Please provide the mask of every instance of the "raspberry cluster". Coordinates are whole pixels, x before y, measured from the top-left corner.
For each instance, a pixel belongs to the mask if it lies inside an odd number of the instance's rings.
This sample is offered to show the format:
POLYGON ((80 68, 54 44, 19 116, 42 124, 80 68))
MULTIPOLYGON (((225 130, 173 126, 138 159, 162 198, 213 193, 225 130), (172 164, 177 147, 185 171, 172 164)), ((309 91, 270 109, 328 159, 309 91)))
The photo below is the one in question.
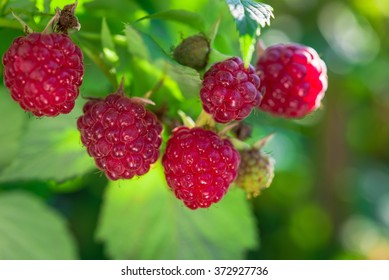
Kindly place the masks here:
POLYGON ((327 88, 327 77, 326 66, 314 49, 306 46, 295 44, 280 44, 268 47, 260 57, 256 66, 258 74, 261 80, 261 91, 265 93, 259 108, 276 116, 288 118, 301 118, 318 108, 327 88))
POLYGON ((98 168, 104 172, 110 180, 129 179, 136 175, 140 176, 148 172, 151 164, 155 163, 159 156, 159 149, 162 141, 161 136, 162 127, 154 114, 145 109, 141 101, 127 97, 119 93, 109 94, 105 99, 97 100, 91 100, 86 103, 83 109, 84 113, 77 121, 77 126, 81 134, 81 139, 87 150, 89 155, 94 158, 98 168))
POLYGON ((191 209, 202 208, 207 208, 213 203, 220 201, 227 191, 230 185, 237 175, 240 158, 239 154, 228 139, 222 140, 215 132, 197 127, 191 129, 187 127, 178 127, 173 132, 167 143, 165 154, 163 156, 162 161, 168 185, 174 193, 177 198, 183 201, 186 206, 191 209))
POLYGON ((204 110, 208 113, 212 115, 215 120, 220 123, 227 123, 236 120, 242 120, 250 114, 253 108, 257 107, 261 99, 261 95, 259 90, 260 86, 260 80, 256 74, 254 69, 251 65, 246 69, 241 59, 237 57, 234 57, 214 64, 205 74, 200 93, 200 96, 204 110))
MULTIPOLYGON (((204 75, 199 95, 207 119, 211 115, 216 122, 223 124, 245 119, 255 107, 274 115, 289 118, 300 118, 318 108, 327 88, 326 65, 312 48, 296 44, 279 44, 267 48, 257 62, 255 70, 250 64, 247 68, 239 57, 235 57, 213 64, 204 75)), ((15 39, 3 57, 5 86, 10 90, 12 98, 25 110, 37 116, 55 116, 69 113, 73 108, 83 80, 84 69, 82 52, 67 35, 68 29, 79 29, 80 25, 74 14, 77 1, 61 10, 57 9, 57 13, 43 33, 32 33, 15 39)), ((268 187, 273 177, 274 161, 256 148, 239 153, 228 139, 223 139, 214 131, 198 127, 179 126, 173 130, 167 143, 162 162, 167 183, 176 196, 190 209, 206 208, 221 200, 234 180, 251 196, 257 196, 263 188, 268 187)), ((82 115, 77 119, 77 127, 80 132, 82 142, 100 170, 111 180, 128 179, 145 174, 158 159, 160 154, 162 125, 154 114, 144 108, 144 99, 125 97, 122 83, 120 89, 102 99, 91 99, 85 104, 82 115)), ((212 40, 201 34, 186 38, 173 52, 173 57, 178 63, 202 71, 207 66, 212 40)), ((237 134, 244 139, 248 132, 242 125, 237 134)))
POLYGON ((15 39, 12 44, 3 56, 4 74, 4 83, 6 87, 10 89, 12 98, 26 111, 30 112, 39 117, 44 116, 54 117, 60 114, 67 114, 74 108, 75 101, 79 94, 79 88, 82 83, 84 70, 83 63, 83 55, 79 47, 75 45, 67 35, 54 33, 47 34, 35 33, 15 39))

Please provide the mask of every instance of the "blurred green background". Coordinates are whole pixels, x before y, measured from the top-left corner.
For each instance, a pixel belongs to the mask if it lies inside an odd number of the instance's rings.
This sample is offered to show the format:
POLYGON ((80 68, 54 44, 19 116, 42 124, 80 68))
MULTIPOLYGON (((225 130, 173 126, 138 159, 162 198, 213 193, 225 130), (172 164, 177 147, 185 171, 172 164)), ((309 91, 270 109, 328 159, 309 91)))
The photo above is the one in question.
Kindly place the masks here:
MULTIPOLYGON (((183 38, 202 32, 210 36, 220 18, 220 24, 214 42, 210 63, 220 60, 223 55, 239 55, 238 33, 225 1, 136 0, 86 1, 80 0, 77 15, 82 26, 80 31, 71 35, 73 41, 81 47, 85 56, 85 75, 77 105, 71 114, 53 119, 38 119, 22 111, 11 98, 6 88, 0 84, 0 259, 389 259, 389 66, 389 0, 360 1, 289 0, 265 2, 274 8, 274 19, 263 29, 260 37, 266 45, 287 42, 296 42, 314 47, 328 66, 329 87, 321 109, 301 120, 283 120, 255 110, 245 122, 253 127, 252 137, 246 141, 252 143, 274 131, 275 137, 264 149, 276 159, 275 177, 270 188, 254 199, 247 201, 243 192, 233 187, 221 203, 206 209, 188 211, 167 189, 160 162, 144 177, 126 182, 109 183, 101 173, 97 171, 80 142, 76 122, 86 97, 102 97, 115 90, 119 79, 125 74, 127 94, 142 96, 164 78, 164 84, 151 96, 157 105, 151 108, 165 123, 164 140, 168 137, 173 124, 179 120, 178 109, 196 119, 201 109, 198 93, 200 82, 199 74, 188 68, 180 66, 170 59, 171 51, 183 38), (191 11, 183 12, 154 14, 172 9, 191 11), (137 21, 148 14, 155 17, 137 21)), ((71 1, 14 1, 1 0, 0 5, 0 55, 6 51, 14 38, 23 34, 20 25, 10 14, 10 7, 36 31, 43 30, 56 6, 62 7, 71 1)))

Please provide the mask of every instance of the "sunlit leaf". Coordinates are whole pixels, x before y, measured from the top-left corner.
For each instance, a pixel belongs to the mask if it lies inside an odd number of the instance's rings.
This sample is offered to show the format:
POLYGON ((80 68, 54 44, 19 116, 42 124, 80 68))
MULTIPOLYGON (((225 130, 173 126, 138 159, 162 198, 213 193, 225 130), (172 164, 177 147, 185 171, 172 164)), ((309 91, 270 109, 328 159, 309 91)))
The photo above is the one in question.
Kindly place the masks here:
POLYGON ((210 43, 211 48, 216 37, 219 30, 221 19, 222 18, 218 18, 218 19, 211 27, 207 32, 209 41, 210 43))
POLYGON ((243 192, 236 189, 230 191, 222 201, 208 209, 198 209, 194 211, 186 208, 181 201, 177 200, 166 184, 163 172, 162 166, 159 161, 149 173, 138 179, 117 182, 110 184, 105 195, 104 202, 97 232, 97 239, 104 242, 107 254, 114 259, 242 259, 248 249, 256 248, 257 240, 254 219, 250 211, 243 192))
POLYGON ((112 70, 111 65, 108 65, 107 60, 103 59, 102 54, 94 45, 89 42, 85 40, 80 40, 79 42, 80 46, 83 51, 84 54, 95 64, 96 64, 115 88, 117 88, 117 81, 115 73, 112 70))
POLYGON ((102 46, 103 52, 108 61, 112 62, 110 63, 115 63, 119 60, 112 37, 112 35, 106 20, 104 17, 102 21, 101 36, 102 46))
POLYGON ((23 131, 24 125, 27 119, 26 117, 26 113, 21 109, 17 103, 13 101, 8 91, 4 87, 0 86, 0 120, 7 120, 7 123, 12 123, 12 125, 6 125, 6 123, 0 126, 0 137, 1 141, 0 150, 0 170, 11 162, 17 152, 19 148, 21 136, 23 131))
POLYGON ((127 24, 124 31, 126 36, 128 45, 127 45, 129 53, 135 56, 139 56, 139 57, 147 59, 149 56, 148 50, 146 45, 140 33, 134 28, 131 25, 127 24))
POLYGON ((88 156, 85 149, 82 145, 80 139, 80 135, 76 127, 77 116, 81 115, 81 108, 77 107, 69 115, 61 115, 55 118, 43 118, 41 119, 31 118, 26 125, 26 130, 21 139, 20 143, 20 147, 15 156, 13 161, 0 173, 0 182, 20 180, 29 180, 33 179, 38 180, 52 179, 57 181, 61 181, 76 176, 81 175, 91 170, 94 166, 93 160, 88 156))
POLYGON ((260 3, 253 0, 226 0, 231 13, 234 19, 239 33, 240 39, 241 50, 244 62, 247 66, 250 62, 254 51, 254 47, 256 40, 256 36, 258 36, 262 27, 270 24, 270 20, 273 15, 273 11, 272 7, 266 4, 260 3))
MULTIPOLYGON (((197 96, 201 85, 201 80, 198 72, 193 69, 178 64, 147 34, 139 32, 130 25, 126 25, 125 32, 127 36, 129 52, 134 56, 133 61, 130 66, 133 77, 132 87, 138 91, 142 89, 141 95, 151 89, 150 85, 156 84, 162 77, 164 78, 163 87, 166 87, 174 98, 180 101, 189 96, 197 96), (144 82, 139 83, 140 79, 144 82)), ((177 105, 179 107, 179 103, 170 104, 170 107, 177 105)))
MULTIPOLYGON (((174 81, 176 81, 182 92, 184 96, 188 97, 192 96, 197 96, 200 90, 201 84, 201 80, 198 72, 192 68, 183 66, 176 63, 167 63, 167 73, 172 77, 174 81)), ((178 99, 182 101, 182 97, 178 99)))
POLYGON ((5 28, 9 28, 18 29, 22 30, 22 26, 21 25, 18 21, 5 18, 0 18, 0 27, 5 28))
POLYGON ((76 247, 74 240, 66 226, 64 219, 57 213, 48 207, 35 196, 26 192, 10 192, 0 194, 0 259, 13 260, 21 259, 26 260, 30 260, 34 259, 43 260, 52 259, 56 260, 61 259, 73 259, 77 258, 76 247))

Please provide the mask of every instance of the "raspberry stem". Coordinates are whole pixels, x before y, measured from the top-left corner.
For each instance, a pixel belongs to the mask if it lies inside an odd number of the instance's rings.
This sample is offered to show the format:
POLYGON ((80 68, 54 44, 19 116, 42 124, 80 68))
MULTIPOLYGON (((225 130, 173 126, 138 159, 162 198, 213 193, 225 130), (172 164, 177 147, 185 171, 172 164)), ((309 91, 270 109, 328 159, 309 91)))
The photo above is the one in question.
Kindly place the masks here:
POLYGON ((221 138, 222 137, 226 136, 228 132, 232 130, 234 128, 238 126, 238 123, 236 122, 231 124, 230 124, 224 127, 218 134, 221 138))
POLYGON ((251 146, 243 141, 236 138, 232 138, 230 139, 229 139, 234 146, 237 150, 246 150, 251 149, 251 146))
POLYGON ((213 127, 215 126, 215 122, 212 117, 212 116, 207 113, 203 110, 202 110, 196 121, 195 126, 199 127, 203 127, 203 126, 207 125, 211 127, 213 127))

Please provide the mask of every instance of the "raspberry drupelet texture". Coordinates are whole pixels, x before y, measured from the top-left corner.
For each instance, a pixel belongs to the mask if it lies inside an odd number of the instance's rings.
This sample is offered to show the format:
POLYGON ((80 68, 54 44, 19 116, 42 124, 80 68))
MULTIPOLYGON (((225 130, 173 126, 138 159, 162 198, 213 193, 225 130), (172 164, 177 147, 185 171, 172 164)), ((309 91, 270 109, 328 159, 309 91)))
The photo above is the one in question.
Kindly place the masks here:
POLYGON ((186 206, 191 209, 202 208, 207 208, 213 203, 220 201, 227 191, 237 175, 240 159, 239 153, 235 149, 229 140, 220 138, 215 132, 196 127, 191 129, 187 127, 178 127, 174 131, 167 143, 166 150, 163 156, 162 161, 167 182, 169 186, 177 198, 183 201, 186 206))
POLYGON ((273 179, 274 175, 274 170, 275 160, 268 155, 257 149, 256 148, 240 151, 241 161, 238 172, 238 176, 235 183, 246 192, 247 198, 251 198, 260 195, 263 190, 269 187, 273 179))
POLYGON ((68 114, 74 107, 75 101, 79 94, 79 88, 82 83, 84 70, 83 61, 83 55, 79 47, 75 45, 67 35, 53 33, 49 34, 31 33, 26 36, 16 38, 10 47, 3 56, 4 74, 4 84, 10 90, 12 98, 26 111, 30 112, 37 116, 48 116, 52 117, 61 114, 68 114))
POLYGON ((245 118, 251 113, 252 109, 258 106, 261 99, 261 94, 259 90, 260 86, 260 80, 256 74, 254 69, 251 65, 247 68, 244 67, 244 64, 240 58, 234 57, 215 64, 205 73, 200 94, 200 96, 204 110, 213 116, 214 120, 220 123, 227 123, 236 120, 241 120, 245 118))
POLYGON ((84 113, 77 121, 77 126, 81 134, 81 140, 87 149, 89 155, 93 157, 98 168, 104 172, 110 180, 129 179, 136 175, 140 176, 148 172, 151 164, 155 163, 159 156, 159 149, 162 141, 161 136, 162 126, 154 114, 145 109, 141 101, 130 98, 118 93, 114 93, 101 100, 91 100, 86 103, 83 109, 84 113))
POLYGON ((320 58, 315 50, 306 46, 295 44, 280 44, 268 47, 259 59, 256 66, 258 74, 261 80, 261 91, 264 95, 259 108, 276 116, 288 118, 300 118, 305 116, 319 107, 327 89, 327 72, 325 63, 320 58))

